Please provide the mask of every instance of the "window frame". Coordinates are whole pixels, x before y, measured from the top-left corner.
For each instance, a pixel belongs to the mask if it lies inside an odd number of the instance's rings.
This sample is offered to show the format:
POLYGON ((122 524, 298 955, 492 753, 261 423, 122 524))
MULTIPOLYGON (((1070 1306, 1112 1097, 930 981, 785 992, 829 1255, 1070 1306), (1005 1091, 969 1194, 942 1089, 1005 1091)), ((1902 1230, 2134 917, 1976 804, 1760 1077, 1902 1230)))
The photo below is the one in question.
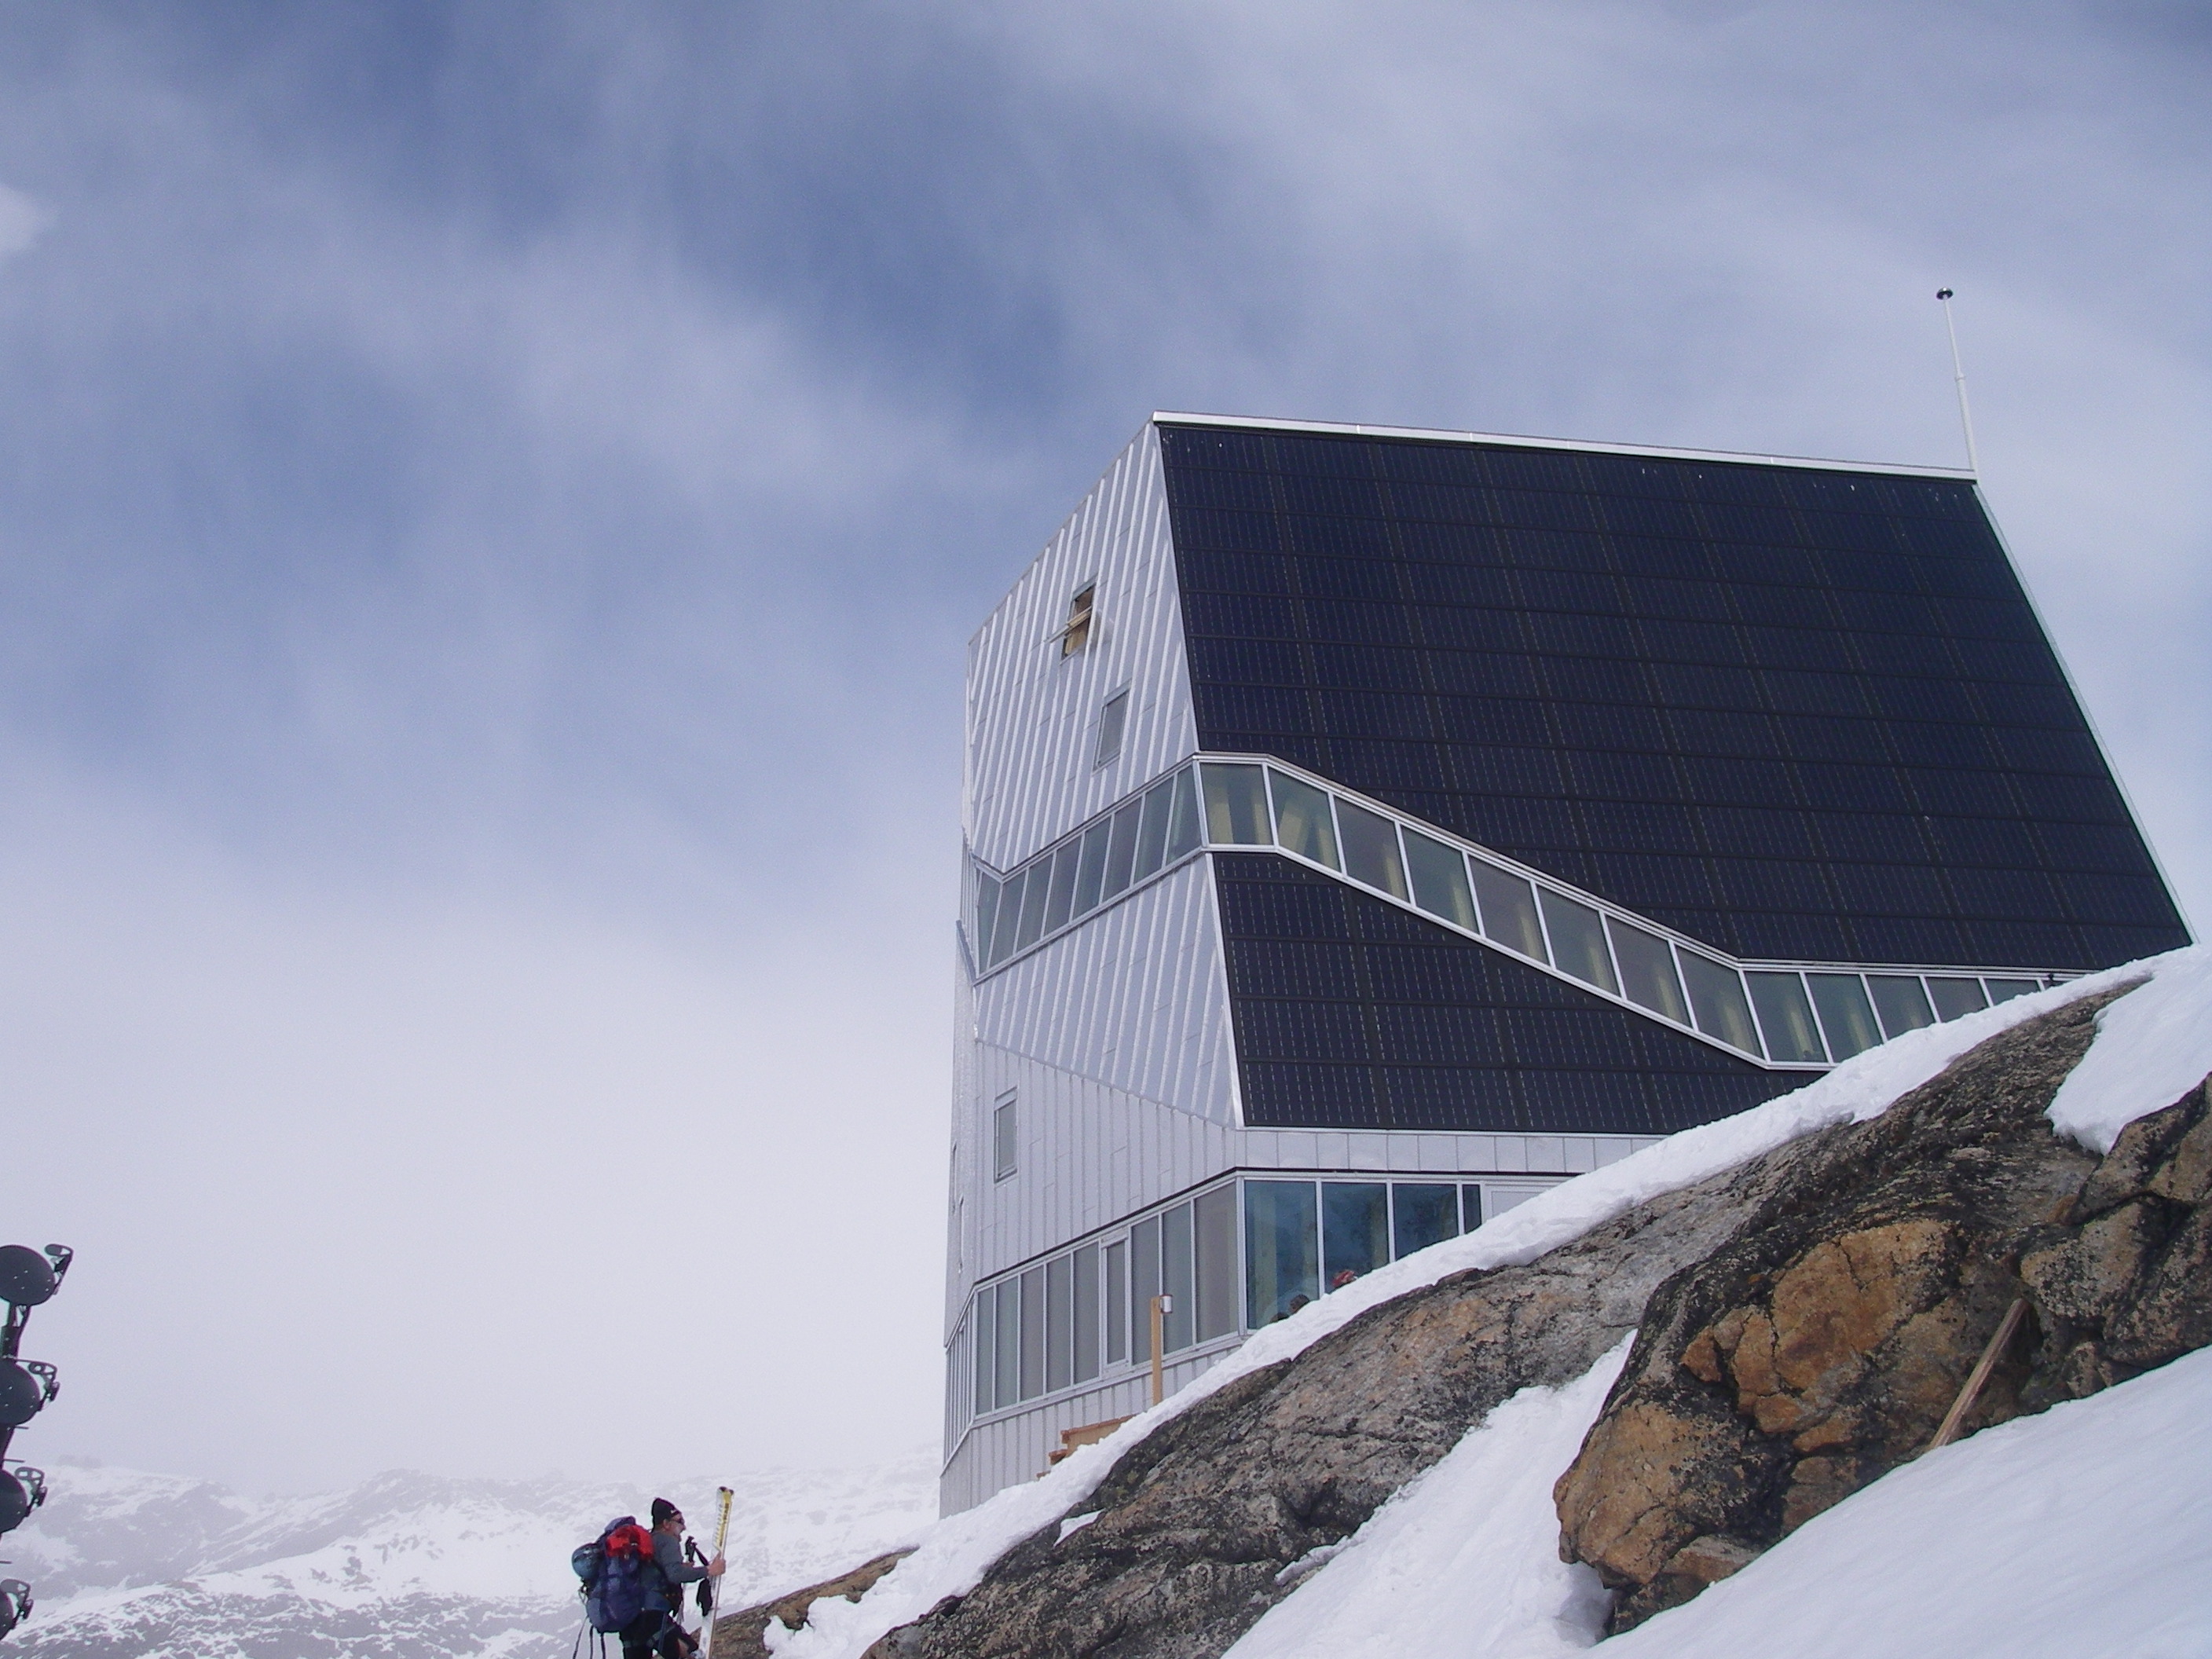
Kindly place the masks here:
POLYGON ((1019 1132, 1018 1091, 1010 1091, 998 1097, 992 1107, 991 1123, 994 1186, 1013 1177, 1019 1173, 1019 1132))
POLYGON ((1082 579, 1071 595, 1066 619, 1059 631, 1062 660, 1078 654, 1086 648, 1096 629, 1097 579, 1094 576, 1082 579))
POLYGON ((1103 699, 1091 728, 1092 742, 1091 771, 1097 771, 1119 761, 1126 746, 1129 708, 1133 689, 1127 684, 1110 692, 1103 699), (1109 722, 1111 726, 1111 748, 1107 747, 1109 722))

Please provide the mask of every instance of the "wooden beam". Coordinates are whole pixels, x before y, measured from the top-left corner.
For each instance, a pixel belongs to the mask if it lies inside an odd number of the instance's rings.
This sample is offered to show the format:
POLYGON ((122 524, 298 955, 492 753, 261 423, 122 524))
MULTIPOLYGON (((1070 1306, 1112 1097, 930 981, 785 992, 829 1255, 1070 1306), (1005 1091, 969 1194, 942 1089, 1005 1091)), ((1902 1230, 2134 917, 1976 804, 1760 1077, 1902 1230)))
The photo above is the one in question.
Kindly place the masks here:
POLYGON ((1923 1454, 1947 1444, 1955 1438, 1963 1421, 1974 1405, 1993 1368, 2013 1339, 2027 1309, 2027 1298, 2019 1297, 2011 1304, 1996 1333, 1992 1335, 1923 1454))

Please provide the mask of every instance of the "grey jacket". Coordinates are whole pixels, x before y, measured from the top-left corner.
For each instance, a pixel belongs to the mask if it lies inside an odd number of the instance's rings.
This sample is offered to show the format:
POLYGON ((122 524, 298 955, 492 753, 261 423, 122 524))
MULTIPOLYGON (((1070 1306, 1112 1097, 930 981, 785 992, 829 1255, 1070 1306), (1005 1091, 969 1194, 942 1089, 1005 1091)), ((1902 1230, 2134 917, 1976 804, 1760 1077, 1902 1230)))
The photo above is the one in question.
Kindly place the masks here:
POLYGON ((672 1534, 655 1530, 652 1533, 654 1567, 663 1583, 660 1604, 661 1611, 674 1611, 681 1607, 682 1587, 707 1577, 706 1565, 686 1563, 681 1534, 672 1534))

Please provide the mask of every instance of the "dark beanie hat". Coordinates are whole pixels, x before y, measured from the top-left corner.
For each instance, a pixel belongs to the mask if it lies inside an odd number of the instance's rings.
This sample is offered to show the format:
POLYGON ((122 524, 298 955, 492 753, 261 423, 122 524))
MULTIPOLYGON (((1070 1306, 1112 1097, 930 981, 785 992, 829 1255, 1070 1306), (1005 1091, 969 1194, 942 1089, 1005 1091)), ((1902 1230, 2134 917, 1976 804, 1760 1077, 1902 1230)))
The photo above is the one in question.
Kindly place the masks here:
POLYGON ((681 1516, 676 1506, 661 1498, 655 1498, 653 1501, 650 1510, 652 1522, 656 1526, 668 1520, 681 1516))

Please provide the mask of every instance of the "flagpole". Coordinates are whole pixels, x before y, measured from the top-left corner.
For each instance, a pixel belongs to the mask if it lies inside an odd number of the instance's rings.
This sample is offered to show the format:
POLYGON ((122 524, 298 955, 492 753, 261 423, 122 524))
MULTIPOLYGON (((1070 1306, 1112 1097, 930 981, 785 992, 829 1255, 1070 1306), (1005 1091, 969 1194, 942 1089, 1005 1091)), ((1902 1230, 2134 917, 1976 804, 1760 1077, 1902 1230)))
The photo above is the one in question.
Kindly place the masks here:
POLYGON ((1978 477, 1978 465, 1966 380, 1954 323, 1951 304, 1954 290, 1946 286, 1937 291, 1936 296, 1942 304, 1954 369, 1954 380, 1970 470, 1978 477))

